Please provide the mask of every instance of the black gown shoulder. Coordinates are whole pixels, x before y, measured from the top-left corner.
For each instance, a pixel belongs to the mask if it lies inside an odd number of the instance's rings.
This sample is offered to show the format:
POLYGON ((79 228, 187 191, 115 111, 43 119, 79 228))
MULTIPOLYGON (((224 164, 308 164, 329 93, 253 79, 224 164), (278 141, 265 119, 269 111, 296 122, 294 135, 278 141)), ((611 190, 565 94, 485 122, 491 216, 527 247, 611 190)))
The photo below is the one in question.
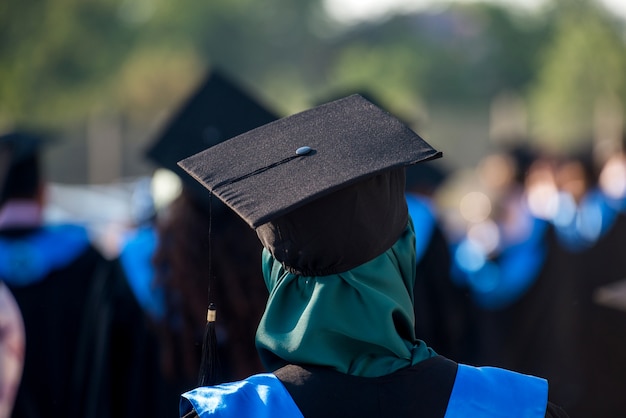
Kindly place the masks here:
MULTIPOLYGON (((389 375, 372 378, 351 376, 325 368, 293 365, 288 365, 274 372, 285 387, 304 416, 308 418, 323 417, 401 417, 444 418, 456 377, 458 364, 442 356, 437 356, 421 362, 412 367, 400 370, 389 375)), ((548 401, 545 418, 569 418, 564 410, 548 401)))
POLYGON ((21 310, 25 325, 26 347, 23 375, 14 406, 13 418, 78 417, 89 417, 99 418, 141 416, 146 406, 145 400, 153 396, 148 391, 145 376, 150 374, 148 328, 143 314, 130 289, 118 260, 107 259, 92 245, 88 245, 67 265, 51 271, 42 279, 27 285, 14 285, 10 287, 21 310))

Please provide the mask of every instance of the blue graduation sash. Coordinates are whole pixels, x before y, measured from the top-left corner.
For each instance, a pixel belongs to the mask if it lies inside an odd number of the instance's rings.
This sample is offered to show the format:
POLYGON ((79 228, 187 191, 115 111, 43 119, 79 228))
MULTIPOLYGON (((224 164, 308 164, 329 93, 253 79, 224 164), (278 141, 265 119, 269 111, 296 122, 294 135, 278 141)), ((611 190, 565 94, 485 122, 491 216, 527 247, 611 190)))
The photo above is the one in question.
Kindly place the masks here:
POLYGON ((153 227, 141 227, 128 236, 123 245, 120 254, 120 262, 125 272, 131 289, 141 307, 153 317, 161 320, 165 314, 165 293, 163 287, 155 285, 153 281, 155 276, 154 267, 152 264, 152 258, 157 247, 158 241, 157 231, 153 227))
MULTIPOLYGON (((444 418, 544 418, 548 400, 548 382, 543 379, 493 367, 476 367, 460 364, 444 418)), ((182 395, 180 410, 181 417, 193 410, 202 418, 210 417, 227 418, 269 417, 301 418, 302 414, 281 382, 272 374, 258 374, 241 381, 213 386, 197 388, 182 395)))
POLYGON ((547 251, 544 236, 547 226, 547 222, 533 217, 531 232, 526 239, 511 245, 503 249, 500 256, 496 261, 488 260, 480 249, 474 248, 469 240, 462 241, 453 251, 454 262, 453 269, 453 276, 456 283, 469 286, 475 302, 484 309, 503 309, 519 300, 535 282, 547 257, 547 251))
POLYGON ((408 211, 414 225, 419 229, 420 233, 415 234, 415 239, 416 261, 419 263, 425 252, 430 241, 437 220, 434 208, 432 207, 432 203, 426 198, 407 193, 405 196, 407 204, 408 211))
POLYGON ((459 364, 457 374, 452 392, 444 418, 545 418, 548 399, 548 384, 546 380, 532 376, 526 375, 503 369, 492 367, 476 367, 459 364))
POLYGON ((183 394, 180 403, 180 417, 190 412, 192 407, 200 418, 210 417, 229 418, 271 418, 275 417, 288 418, 304 418, 286 389, 275 375, 267 373, 268 374, 258 374, 241 381, 208 387, 200 387, 183 394))
POLYGON ((86 229, 81 226, 73 225, 56 225, 52 226, 45 226, 29 234, 18 237, 0 237, 0 276, 7 284, 15 286, 25 286, 41 281, 52 271, 65 267, 71 263, 89 247, 90 241, 86 229))

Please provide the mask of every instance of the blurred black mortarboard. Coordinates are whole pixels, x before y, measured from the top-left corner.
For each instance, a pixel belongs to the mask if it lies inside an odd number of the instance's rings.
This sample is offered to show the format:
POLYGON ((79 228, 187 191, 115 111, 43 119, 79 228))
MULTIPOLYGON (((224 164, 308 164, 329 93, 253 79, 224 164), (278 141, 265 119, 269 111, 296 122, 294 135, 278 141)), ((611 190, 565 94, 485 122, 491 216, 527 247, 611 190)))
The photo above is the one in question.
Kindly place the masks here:
POLYGON ((398 239, 408 221, 404 190, 404 167, 442 155, 396 118, 359 95, 355 94, 267 124, 212 147, 180 162, 182 167, 237 213, 254 229, 265 247, 292 272, 307 275, 326 275, 349 270, 383 253, 398 239))
POLYGON ((39 134, 33 132, 21 131, 12 131, 0 135, 0 146, 3 152, 7 151, 11 154, 10 165, 15 165, 37 153, 44 142, 44 138, 39 134))
POLYGON ((211 70, 199 87, 176 112, 156 139, 146 151, 146 156, 160 166, 176 173, 193 193, 201 197, 206 197, 206 191, 176 164, 180 160, 237 135, 277 119, 275 115, 249 94, 217 70, 211 70))
POLYGON ((27 197, 34 192, 38 186, 40 179, 38 155, 41 147, 48 143, 50 139, 34 131, 16 130, 4 134, 0 134, 0 205, 8 198, 13 197, 27 197))
POLYGON ((446 180, 448 173, 448 169, 437 161, 432 163, 415 165, 407 168, 406 177, 406 185, 407 191, 422 194, 428 196, 433 195, 436 191, 446 180))
MULTIPOLYGON (((224 207, 214 205, 205 189, 177 165, 178 161, 220 143, 225 140, 275 120, 276 116, 219 71, 212 70, 196 90, 180 108, 146 152, 146 156, 161 167, 171 170, 181 178, 185 190, 189 191, 195 202, 209 208, 208 217, 218 208, 218 212, 224 207)), ((205 332, 200 378, 200 385, 215 383, 216 373, 212 369, 215 365, 216 340, 213 315, 212 319, 207 318, 207 328, 205 332)), ((210 245, 208 251, 209 270, 211 264, 210 245)), ((209 315, 215 309, 210 306, 209 315)))

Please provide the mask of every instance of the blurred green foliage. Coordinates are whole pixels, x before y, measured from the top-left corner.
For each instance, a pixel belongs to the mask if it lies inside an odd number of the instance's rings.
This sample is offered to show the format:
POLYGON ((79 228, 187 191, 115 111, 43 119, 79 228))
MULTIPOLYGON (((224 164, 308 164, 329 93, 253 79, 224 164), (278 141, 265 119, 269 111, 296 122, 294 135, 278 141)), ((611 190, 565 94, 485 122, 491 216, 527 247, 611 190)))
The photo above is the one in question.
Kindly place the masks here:
POLYGON ((607 96, 626 102, 626 59, 624 22, 613 17, 590 0, 554 1, 539 11, 532 13, 486 3, 463 4, 351 25, 341 25, 326 14, 321 0, 268 0, 260 3, 250 0, 46 0, 3 0, 0 4, 0 125, 36 124, 57 128, 82 123, 99 112, 114 112, 140 126, 175 107, 211 66, 219 67, 233 75, 282 115, 298 111, 337 91, 351 89, 372 91, 390 108, 421 124, 434 109, 489 108, 491 101, 500 94, 512 91, 527 99, 532 135, 560 147, 592 137, 594 103, 607 96))
POLYGON ((621 32, 605 13, 589 2, 574 2, 578 7, 571 7, 572 3, 564 2, 555 25, 554 33, 543 51, 543 58, 537 68, 536 77, 529 93, 531 114, 535 136, 542 139, 558 149, 582 145, 594 136, 594 117, 598 106, 603 100, 618 99, 622 104, 626 103, 626 53, 623 28, 621 32))

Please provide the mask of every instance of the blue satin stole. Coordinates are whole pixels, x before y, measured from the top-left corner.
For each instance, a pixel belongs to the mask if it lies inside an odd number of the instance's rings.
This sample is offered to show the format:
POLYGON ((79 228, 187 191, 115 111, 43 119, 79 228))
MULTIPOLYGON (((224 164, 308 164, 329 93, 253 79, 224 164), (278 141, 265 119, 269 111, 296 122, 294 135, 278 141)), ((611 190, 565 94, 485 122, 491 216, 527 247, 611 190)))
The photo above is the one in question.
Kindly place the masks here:
POLYGON ((548 400, 548 382, 544 379, 494 367, 476 367, 459 364, 457 374, 452 392, 444 418, 544 418, 548 400))
POLYGON ((52 271, 66 267, 79 257, 90 245, 88 234, 84 227, 76 225, 51 225, 41 227, 32 233, 16 237, 10 237, 6 236, 0 237, 0 276, 7 283, 13 286, 25 286, 39 282, 49 275, 52 271))
POLYGON ((408 211, 416 231, 416 240, 415 247, 417 264, 421 260, 427 248, 433 233, 435 225, 437 221, 435 210, 431 202, 427 198, 408 193, 405 195, 408 211))
POLYGON ((271 418, 275 417, 288 418, 303 418, 302 414, 284 386, 274 374, 258 374, 241 381, 208 387, 199 387, 182 395, 180 403, 180 417, 190 412, 193 408, 200 418, 210 417, 229 418, 271 418))
POLYGON ((533 284, 538 276, 547 256, 547 250, 544 237, 549 222, 535 218, 530 219, 531 228, 526 238, 502 248, 498 257, 493 260, 487 258, 486 254, 469 240, 465 239, 452 249, 453 257, 453 271, 452 276, 457 284, 467 286, 471 289, 474 301, 484 309, 502 309, 512 304, 521 298, 533 284))
MULTIPOLYGON (((444 418, 544 418, 548 399, 548 382, 543 379, 493 367, 476 367, 459 364, 457 374, 444 418)), ((200 418, 212 417, 225 418, 268 418, 272 417, 291 418, 301 418, 302 414, 284 386, 274 374, 258 374, 241 381, 208 387, 199 387, 182 395, 179 412, 181 417, 194 410, 200 418)))
POLYGON ((165 299, 164 288, 157 286, 154 282, 155 273, 152 258, 156 250, 158 239, 157 233, 153 227, 141 227, 134 231, 125 238, 120 255, 120 261, 125 273, 131 289, 141 307, 154 318, 159 319, 163 318, 165 314, 165 299))
POLYGON ((551 220, 555 228, 560 243, 568 250, 574 252, 579 252, 591 247, 611 229, 619 214, 626 210, 626 198, 616 199, 611 198, 598 189, 594 189, 588 193, 577 206, 572 197, 565 193, 560 193, 558 197, 558 211, 551 220))

